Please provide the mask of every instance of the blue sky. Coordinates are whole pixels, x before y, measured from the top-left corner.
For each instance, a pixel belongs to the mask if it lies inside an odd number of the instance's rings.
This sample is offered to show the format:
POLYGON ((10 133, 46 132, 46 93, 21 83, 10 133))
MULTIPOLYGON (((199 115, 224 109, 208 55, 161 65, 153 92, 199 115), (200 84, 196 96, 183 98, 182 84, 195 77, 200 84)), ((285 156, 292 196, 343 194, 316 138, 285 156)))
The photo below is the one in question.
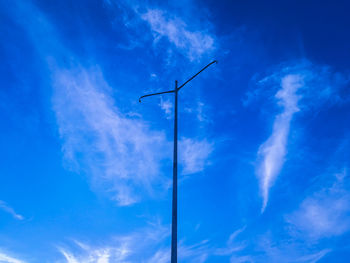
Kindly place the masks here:
POLYGON ((179 262, 321 262, 348 262, 350 257, 350 140, 350 64, 349 5, 344 1, 171 1, 117 1, 113 0, 63 1, 20 1, 0 0, 0 7, 0 119, 1 141, 0 160, 0 262, 19 263, 53 262, 57 263, 170 262, 170 244, 173 117, 173 97, 169 95, 147 98, 140 104, 137 98, 143 94, 173 89, 175 79, 181 83, 215 58, 219 61, 181 90, 179 100, 179 262))

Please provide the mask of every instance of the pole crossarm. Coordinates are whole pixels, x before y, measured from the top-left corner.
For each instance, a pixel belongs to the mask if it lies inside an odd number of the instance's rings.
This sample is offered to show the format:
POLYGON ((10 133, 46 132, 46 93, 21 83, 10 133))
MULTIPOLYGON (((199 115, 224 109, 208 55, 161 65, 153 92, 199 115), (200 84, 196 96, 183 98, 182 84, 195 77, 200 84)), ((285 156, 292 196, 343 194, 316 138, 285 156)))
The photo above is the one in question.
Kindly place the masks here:
MULTIPOLYGON (((211 65, 219 62, 216 60, 214 60, 203 68, 197 73, 190 78, 179 87, 177 88, 177 92, 178 91, 183 87, 189 82, 202 72, 211 65)), ((143 98, 151 96, 164 94, 169 93, 173 93, 176 91, 174 90, 169 90, 171 91, 167 91, 155 93, 144 95, 139 98, 139 102, 141 103, 141 101, 143 98)))
POLYGON ((183 87, 189 82, 193 79, 203 71, 211 65, 215 63, 219 63, 217 62, 219 61, 215 60, 213 61, 200 70, 199 72, 194 75, 180 86, 178 89, 179 90, 183 87))
POLYGON ((139 102, 141 103, 141 99, 145 98, 146 97, 157 95, 168 93, 172 93, 176 91, 174 90, 169 90, 171 91, 167 91, 155 93, 144 95, 139 98, 139 102))

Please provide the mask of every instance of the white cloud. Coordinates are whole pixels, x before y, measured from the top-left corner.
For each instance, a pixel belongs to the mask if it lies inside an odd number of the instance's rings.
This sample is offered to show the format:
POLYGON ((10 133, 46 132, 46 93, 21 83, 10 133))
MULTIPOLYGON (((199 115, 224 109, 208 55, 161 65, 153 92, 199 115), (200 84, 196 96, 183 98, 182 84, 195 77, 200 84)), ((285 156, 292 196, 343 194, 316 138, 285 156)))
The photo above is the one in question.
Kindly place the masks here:
POLYGON ((8 255, 7 254, 0 251, 0 263, 25 263, 25 261, 13 257, 8 255))
POLYGON ((205 54, 210 52, 215 49, 215 43, 214 39, 208 32, 204 31, 191 31, 188 27, 184 20, 177 17, 172 17, 167 13, 161 10, 157 9, 148 9, 148 11, 141 15, 141 18, 149 24, 154 34, 155 41, 163 37, 167 38, 169 42, 173 44, 176 48, 184 53, 191 61, 199 59, 205 54))
POLYGON ((155 263, 153 262, 162 263, 166 263, 170 262, 170 253, 171 253, 170 249, 160 249, 146 262, 151 263, 155 263))
POLYGON ((18 9, 20 16, 20 22, 29 35, 34 45, 44 61, 46 60, 51 71, 54 93, 52 100, 60 135, 63 140, 63 150, 65 158, 70 165, 90 175, 93 187, 100 187, 109 192, 119 205, 128 205, 139 201, 143 192, 152 193, 151 183, 155 181, 161 184, 166 184, 166 179, 160 176, 160 167, 162 159, 171 158, 171 151, 164 150, 167 143, 164 133, 150 130, 141 120, 127 116, 119 111, 109 93, 111 89, 105 81, 99 68, 85 69, 79 66, 68 69, 56 68, 55 61, 61 61, 62 54, 75 60, 74 55, 62 45, 55 30, 43 14, 32 5, 16 5, 16 17, 18 9), (38 35, 50 36, 46 38, 38 38, 38 35))
POLYGON ((226 247, 213 250, 213 254, 219 256, 230 256, 230 262, 252 263, 257 262, 266 262, 277 263, 281 262, 288 263, 302 262, 307 263, 314 263, 316 262, 328 254, 332 250, 325 248, 317 248, 310 246, 302 240, 298 240, 288 234, 275 238, 270 231, 261 235, 252 236, 251 231, 248 235, 248 239, 244 239, 239 241, 237 237, 246 229, 244 227, 232 233, 227 242, 227 246, 226 247))
POLYGON ((269 101, 275 92, 275 85, 277 81, 281 87, 275 96, 277 103, 284 109, 281 113, 275 116, 272 133, 268 139, 259 147, 258 156, 257 174, 260 182, 260 189, 263 199, 262 212, 265 209, 269 198, 269 191, 275 181, 283 166, 287 152, 288 136, 292 119, 295 113, 300 111, 306 114, 311 112, 314 115, 332 105, 337 104, 338 106, 349 101, 350 97, 346 91, 349 81, 349 76, 335 72, 329 66, 316 65, 306 60, 301 60, 291 65, 281 64, 274 73, 258 81, 258 88, 251 90, 246 93, 246 99, 242 102, 245 106, 250 105, 258 100, 262 103, 254 103, 260 107, 265 103, 260 100, 269 101))
MULTIPOLYGON (((305 85, 301 89, 302 97, 299 102, 299 108, 303 111, 313 111, 326 108, 335 104, 339 105, 350 101, 350 96, 346 91, 350 81, 350 76, 335 71, 331 67, 324 65, 316 65, 307 60, 300 60, 293 63, 284 63, 275 68, 272 74, 257 81, 258 86, 248 90, 245 94, 245 96, 242 101, 243 106, 251 106, 255 105, 260 106, 257 102, 268 101, 275 91, 275 83, 280 81, 282 77, 292 73, 302 75, 304 80, 305 85)), ((258 76, 253 76, 254 80, 258 78, 258 76)))
POLYGON ((16 211, 5 202, 1 200, 0 201, 0 209, 1 209, 6 212, 12 215, 13 217, 14 218, 18 220, 23 220, 24 218, 23 216, 15 212, 16 211))
POLYGON ((233 256, 230 258, 230 262, 233 263, 252 263, 256 262, 253 258, 252 256, 246 255, 244 256, 233 256))
POLYGON ((165 100, 161 97, 160 103, 159 105, 161 108, 165 113, 167 119, 171 119, 172 118, 173 108, 173 104, 169 99, 165 100))
POLYGON ((302 236, 311 241, 315 242, 323 238, 327 238, 341 235, 350 230, 350 193, 345 189, 344 182, 348 179, 345 172, 337 175, 337 181, 330 187, 325 187, 304 200, 301 204, 299 209, 286 217, 288 222, 293 226, 293 234, 297 236, 302 236))
POLYGON ((287 141, 290 128, 290 123, 294 114, 299 111, 298 104, 299 97, 297 94, 298 89, 302 88, 303 82, 303 76, 296 74, 289 74, 282 78, 281 83, 281 88, 275 96, 279 105, 283 107, 283 112, 276 116, 273 126, 273 131, 268 140, 259 147, 258 156, 261 160, 258 169, 258 174, 260 181, 260 187, 263 198, 262 212, 265 209, 268 201, 269 191, 281 169, 285 160, 287 141))
POLYGON ((105 2, 108 7, 113 9, 117 7, 123 14, 118 13, 124 24, 127 27, 130 34, 129 40, 130 44, 118 45, 122 48, 131 49, 137 46, 142 45, 152 37, 158 52, 160 40, 165 39, 167 44, 164 55, 168 57, 168 61, 170 64, 170 58, 175 51, 179 52, 191 61, 199 61, 202 57, 206 57, 212 54, 217 49, 217 43, 215 35, 211 31, 212 25, 208 18, 207 13, 201 16, 200 12, 190 14, 184 10, 182 10, 185 5, 188 9, 194 9, 199 10, 196 5, 192 1, 188 1, 184 4, 174 3, 167 8, 162 8, 151 3, 136 1, 113 1, 107 0, 105 2), (139 23, 149 26, 151 34, 145 34, 144 26, 139 23), (134 37, 136 32, 137 38, 134 37))
POLYGON ((208 246, 208 240, 204 240, 196 244, 188 246, 184 245, 182 241, 179 244, 178 253, 180 261, 181 260, 185 259, 189 259, 190 261, 189 262, 197 263, 201 263, 206 262, 207 258, 208 258, 210 253, 210 249, 208 246))
MULTIPOLYGON (((237 236, 242 233, 245 229, 247 227, 243 227, 233 232, 230 236, 227 242, 226 247, 222 248, 219 248, 215 250, 214 254, 217 255, 223 256, 228 255, 233 255, 232 257, 239 262, 242 262, 237 260, 240 259, 234 255, 235 252, 242 251, 246 246, 244 243, 236 241, 237 236)), ((233 262, 232 260, 231 258, 231 262, 233 262)))
POLYGON ((128 262, 123 260, 128 256, 128 251, 126 251, 121 248, 113 248, 109 247, 99 248, 95 248, 85 245, 84 246, 84 252, 78 255, 74 255, 70 252, 62 248, 59 248, 59 250, 64 257, 67 263, 107 263, 111 262, 110 259, 112 259, 114 263, 115 262, 119 262, 121 263, 128 262))
POLYGON ((207 113, 207 108, 204 103, 198 100, 195 105, 196 106, 190 107, 185 107, 184 110, 189 113, 191 114, 195 114, 198 121, 202 123, 206 123, 211 122, 210 118, 208 117, 206 113, 207 113))
MULTIPOLYGON (((91 246, 76 240, 74 246, 69 248, 60 246, 58 249, 67 263, 109 263, 116 262, 120 263, 145 262, 154 263, 152 262, 162 263, 166 263, 170 262, 170 239, 170 227, 166 227, 158 223, 154 223, 145 228, 136 231, 131 233, 120 236, 115 236, 105 243, 99 246, 95 245, 91 246)), ((186 245, 182 239, 178 245, 178 256, 179 260, 186 260, 186 262, 200 263, 204 263, 210 255, 212 251, 208 244, 208 240, 204 240, 193 245, 186 245)))
MULTIPOLYGON (((233 242, 227 242, 237 246, 241 245, 242 249, 232 252, 231 262, 291 262, 315 263, 323 259, 334 250, 331 238, 346 234, 350 231, 350 198, 349 185, 350 181, 346 169, 340 173, 335 174, 331 183, 329 176, 325 177, 323 176, 318 179, 315 184, 318 188, 309 196, 304 199, 297 210, 286 215, 284 224, 274 225, 266 232, 253 237, 250 235, 247 239, 240 243, 235 242, 237 235, 243 232, 239 230, 231 235, 233 242)), ((220 253, 229 255, 229 249, 218 249, 220 253)))
POLYGON ((179 157, 180 163, 183 167, 182 173, 186 175, 203 171, 206 165, 208 165, 208 159, 213 150, 213 144, 208 142, 206 139, 202 140, 196 140, 189 138, 182 138, 179 143, 179 157))
POLYGON ((197 119, 201 122, 207 122, 208 120, 207 116, 205 114, 203 108, 204 110, 204 103, 199 101, 197 103, 197 119))
POLYGON ((129 118, 120 112, 109 94, 110 88, 104 79, 99 68, 89 69, 78 68, 70 70, 57 70, 54 75, 54 92, 53 103, 59 128, 60 135, 63 140, 63 150, 66 159, 80 167, 85 166, 83 170, 92 176, 92 181, 98 185, 105 187, 110 192, 120 205, 127 205, 137 202, 140 197, 136 192, 143 191, 152 192, 151 184, 155 179, 164 180, 160 176, 160 166, 163 159, 171 157, 171 151, 166 149, 167 143, 164 133, 150 130, 140 119, 129 118))
MULTIPOLYGON (((27 32, 43 61, 47 61, 51 74, 54 93, 52 98, 53 108, 56 115, 59 133, 63 143, 62 149, 65 159, 71 168, 79 170, 89 175, 94 188, 101 188, 107 192, 121 205, 129 205, 139 201, 145 194, 153 195, 154 183, 166 187, 170 184, 167 178, 161 176, 162 161, 172 158, 171 143, 167 140, 164 132, 151 130, 142 120, 132 113, 124 113, 116 106, 111 94, 111 88, 105 80, 99 68, 85 68, 78 66, 66 69, 54 66, 59 61, 62 55, 71 57, 74 65, 78 58, 63 46, 54 28, 44 15, 32 5, 16 5, 15 11, 20 10, 22 26, 27 32), (49 35, 50 37, 44 39, 38 38, 38 35, 49 35)), ((187 38, 200 36, 199 32, 191 32, 182 28, 187 38)), ((171 24, 173 20, 167 20, 164 12, 158 14, 171 24)), ((165 102, 164 109, 169 112, 170 104, 165 102)), ((131 4, 126 3, 129 9, 136 13, 131 4)), ((197 161, 200 166, 205 161, 197 161)), ((202 170, 203 166, 195 170, 202 170)), ((182 43, 178 39, 176 43, 182 43)))
POLYGON ((320 251, 310 255, 303 256, 299 258, 298 258, 297 262, 301 262, 314 263, 318 262, 321 259, 331 251, 330 249, 324 249, 320 251))
POLYGON ((259 253, 250 257, 254 260, 247 262, 266 262, 277 263, 281 262, 290 263, 300 262, 307 263, 313 263, 317 262, 331 251, 330 249, 323 249, 311 247, 304 243, 298 243, 293 239, 289 237, 286 239, 279 239, 273 242, 269 236, 265 235, 259 238, 259 244, 257 245, 259 253))
MULTIPOLYGON (((164 132, 152 131, 140 118, 133 118, 130 113, 124 114, 116 107, 112 98, 109 94, 110 88, 105 81, 101 72, 98 68, 90 69, 76 68, 69 70, 57 70, 54 75, 54 90, 53 103, 60 135, 63 141, 63 148, 64 156, 70 165, 91 175, 91 180, 95 187, 100 187, 111 194, 111 198, 116 200, 119 205, 129 205, 139 201, 145 195, 153 194, 153 182, 159 184, 167 188, 168 182, 166 177, 161 176, 161 166, 163 160, 172 159, 172 143, 167 140, 164 132)), ((202 171, 208 163, 209 156, 213 149, 213 145, 205 140, 201 141, 187 138, 183 138, 179 143, 179 159, 183 166, 183 174, 189 174, 202 171)), ((170 105, 163 105, 166 110, 170 110, 170 105)))
POLYGON ((156 249, 159 245, 163 243, 165 239, 169 237, 170 233, 170 228, 162 225, 158 223, 154 223, 143 229, 127 234, 113 237, 103 244, 99 245, 88 245, 79 241, 75 241, 75 247, 68 249, 61 246, 58 249, 65 259, 67 263, 109 263, 116 262, 121 263, 140 262, 140 258, 147 261, 141 261, 144 262, 168 262, 169 255, 166 249, 162 248, 159 250, 156 249), (154 260, 161 260, 159 261, 151 261, 154 260))

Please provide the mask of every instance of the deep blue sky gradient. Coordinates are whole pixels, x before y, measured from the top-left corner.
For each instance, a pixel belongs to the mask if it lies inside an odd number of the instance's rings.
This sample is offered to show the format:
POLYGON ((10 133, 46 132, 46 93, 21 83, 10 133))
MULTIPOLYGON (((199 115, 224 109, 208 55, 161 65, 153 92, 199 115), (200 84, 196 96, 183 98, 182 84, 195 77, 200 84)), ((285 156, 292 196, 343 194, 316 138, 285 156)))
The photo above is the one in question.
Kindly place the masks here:
POLYGON ((146 93, 172 89, 176 78, 181 83, 213 59, 219 59, 219 64, 210 67, 181 91, 179 102, 180 171, 179 192, 179 262, 349 262, 350 194, 349 190, 350 130, 350 34, 349 2, 341 1, 149 1, 142 2, 105 0, 71 1, 16 1, 0 0, 0 132, 0 262, 169 262, 171 212, 172 138, 173 134, 172 95, 145 99, 140 105, 137 98, 146 93), (267 188, 262 185, 269 173, 262 167, 271 167, 271 180, 267 188), (117 199, 118 193, 129 201, 125 203, 117 199), (263 190, 268 190, 268 199, 264 198, 263 190))

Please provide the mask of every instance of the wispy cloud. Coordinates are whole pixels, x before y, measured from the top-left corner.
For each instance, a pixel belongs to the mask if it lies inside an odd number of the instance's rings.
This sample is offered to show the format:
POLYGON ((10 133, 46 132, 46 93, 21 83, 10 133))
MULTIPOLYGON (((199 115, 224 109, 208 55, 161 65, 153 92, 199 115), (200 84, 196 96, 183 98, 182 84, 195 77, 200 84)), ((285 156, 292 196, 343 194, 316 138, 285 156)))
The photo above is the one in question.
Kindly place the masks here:
POLYGON ((170 158, 171 151, 166 150, 167 142, 164 133, 150 130, 140 119, 130 118, 121 113, 114 103, 112 97, 108 95, 110 88, 103 78, 101 71, 97 68, 88 70, 80 68, 69 70, 59 70, 55 73, 54 80, 55 93, 53 99, 54 108, 57 118, 60 134, 64 142, 63 147, 65 158, 73 163, 86 165, 84 170, 93 176, 92 181, 105 187, 107 191, 113 193, 114 197, 120 205, 127 205, 137 202, 140 197, 136 193, 135 189, 152 192, 151 184, 157 178, 161 181, 160 172, 161 161, 165 158, 170 158))
POLYGON ((159 106, 161 107, 161 108, 165 113, 167 119, 171 119, 172 118, 173 108, 173 104, 169 99, 165 100, 162 98, 161 98, 159 106))
POLYGON ((284 63, 274 68, 272 73, 261 79, 257 76, 254 76, 254 79, 259 79, 257 82, 259 85, 253 89, 249 89, 245 94, 245 96, 242 101, 243 106, 247 106, 260 105, 261 100, 267 100, 275 94, 275 83, 280 81, 283 77, 290 74, 297 74, 302 75, 305 84, 301 90, 302 96, 299 102, 299 108, 303 111, 311 110, 315 111, 321 108, 326 108, 335 104, 340 104, 350 102, 350 96, 346 91, 350 80, 350 76, 336 71, 332 67, 325 65, 318 65, 306 60, 302 60, 288 63, 284 63))
MULTIPOLYGON (((230 236, 227 242, 226 247, 216 249, 214 252, 215 255, 224 256, 233 256, 237 261, 238 259, 238 257, 233 253, 244 250, 246 246, 244 243, 236 241, 237 236, 240 234, 244 231, 246 227, 243 227, 233 232, 230 236)), ((240 261, 239 261, 237 262, 242 262, 240 261)))
POLYGON ((168 249, 163 248, 155 252, 155 254, 146 262, 150 263, 157 262, 162 263, 166 263, 170 262, 170 249, 166 248, 168 249))
POLYGON ((12 215, 13 217, 14 218, 18 220, 23 220, 24 218, 23 216, 15 212, 16 211, 5 202, 1 200, 0 201, 0 209, 1 209, 6 212, 12 215))
POLYGON ((300 208, 286 217, 287 221, 293 226, 293 234, 297 236, 302 236, 312 241, 316 241, 320 239, 341 235, 350 230, 350 194, 346 187, 348 183, 349 179, 346 173, 346 169, 344 172, 336 174, 336 181, 330 186, 326 186, 305 199, 301 204, 300 208))
POLYGON ((204 240, 196 244, 187 246, 183 242, 179 242, 179 250, 178 248, 179 259, 187 259, 191 260, 188 262, 196 262, 201 263, 206 262, 206 261, 210 254, 210 250, 208 244, 208 240, 204 240))
MULTIPOLYGON (((101 71, 97 68, 90 69, 76 68, 64 70, 57 70, 54 76, 54 91, 53 104, 57 119, 60 135, 63 141, 63 150, 65 158, 70 164, 92 176, 92 181, 96 187, 101 187, 112 195, 119 205, 129 205, 139 201, 145 194, 153 195, 154 183, 161 185, 165 189, 168 184, 168 179, 161 174, 162 161, 172 158, 171 143, 167 140, 164 132, 151 130, 140 118, 133 118, 120 111, 109 94, 110 88, 104 79, 101 71)), ((209 156, 213 150, 213 144, 205 140, 197 140, 183 137, 179 144, 179 158, 183 167, 183 174, 189 174, 203 171, 208 162, 209 156)))
POLYGON ((173 8, 164 8, 164 6, 155 3, 135 1, 105 1, 107 7, 113 9, 118 8, 122 14, 121 16, 124 24, 129 30, 129 34, 128 44, 119 46, 122 48, 131 49, 137 46, 141 46, 152 38, 155 48, 158 54, 161 47, 165 47, 163 55, 168 58, 169 65, 171 63, 169 57, 174 60, 173 53, 184 55, 186 59, 192 62, 198 62, 203 57, 213 54, 217 48, 218 44, 217 38, 211 30, 212 25, 208 18, 207 13, 201 14, 196 4, 192 1, 188 1, 182 5, 176 4, 171 4, 173 8), (190 15, 183 8, 184 5, 189 9, 196 9, 197 12, 190 15), (145 31, 147 25, 148 30, 145 31), (135 34, 138 36, 136 39, 135 34))
POLYGON ((270 262, 275 263, 281 262, 292 263, 296 262, 309 263, 313 263, 317 262, 326 256, 326 255, 332 251, 329 249, 315 248, 309 247, 304 243, 299 243, 289 237, 286 239, 280 239, 277 241, 272 240, 269 236, 263 236, 259 238, 258 251, 260 252, 250 257, 254 260, 247 262, 270 262))
POLYGON ((259 147, 258 154, 257 174, 260 182, 260 189, 263 199, 262 211, 264 211, 268 202, 270 189, 274 183, 284 164, 287 152, 288 138, 291 124, 294 114, 300 111, 304 113, 312 110, 314 113, 331 105, 344 103, 350 100, 348 93, 344 92, 349 82, 349 76, 342 74, 336 72, 327 66, 316 65, 306 60, 304 60, 288 65, 284 64, 279 67, 270 75, 259 81, 259 87, 253 91, 247 92, 247 99, 242 103, 246 106, 262 98, 269 100, 272 96, 283 111, 274 117, 272 132, 268 139, 259 147), (279 83, 280 89, 276 92, 275 83, 279 83))
MULTIPOLYGON (((329 175, 321 176, 314 182, 314 186, 312 191, 301 203, 298 209, 284 216, 284 223, 271 227, 263 234, 259 234, 253 238, 249 234, 249 237, 240 242, 236 242, 236 232, 241 236, 244 231, 238 230, 232 234, 233 240, 237 247, 241 244, 242 250, 233 251, 230 262, 294 262, 315 263, 325 258, 338 248, 343 249, 338 244, 336 249, 332 243, 332 238, 346 235, 350 230, 350 198, 349 185, 350 181, 346 168, 340 172, 330 176, 329 175)), ((220 249, 219 252, 224 253, 230 253, 229 249, 220 249)))
POLYGON ((9 256, 9 255, 5 253, 0 251, 0 262, 7 263, 26 263, 26 261, 21 260, 12 256, 9 256))
MULTIPOLYGON (((155 223, 147 227, 128 234, 116 236, 107 241, 107 244, 97 245, 88 245, 79 241, 74 241, 74 246, 59 246, 58 249, 67 263, 74 263, 78 262, 91 263, 97 262, 104 263, 109 263, 116 262, 120 263, 133 262, 166 263, 170 262, 170 249, 169 245, 170 227, 155 223)), ((178 256, 180 260, 186 260, 186 262, 197 262, 201 263, 206 262, 213 249, 209 247, 208 240, 204 240, 198 243, 192 245, 188 245, 181 239, 178 246, 178 256)))
POLYGON ((203 171, 206 165, 208 165, 208 159, 214 148, 213 144, 207 141, 206 139, 202 140, 197 140, 189 138, 182 138, 179 143, 179 156, 180 162, 183 167, 182 173, 186 175, 203 171))
POLYGON ((329 253, 332 251, 329 249, 324 249, 322 250, 314 253, 310 255, 303 256, 297 259, 297 262, 304 262, 311 263, 315 263, 322 259, 323 258, 329 253))
POLYGON ((191 30, 187 24, 184 20, 178 17, 173 17, 168 13, 162 10, 158 9, 149 9, 141 15, 141 18, 148 23, 153 33, 155 41, 157 41, 161 38, 165 38, 179 50, 188 57, 191 61, 200 59, 203 55, 212 52, 215 48, 215 44, 214 37, 205 30, 191 30))
MULTIPOLYGON (((138 114, 123 113, 115 103, 111 95, 112 89, 106 81, 99 67, 85 67, 79 64, 79 60, 70 50, 65 48, 55 29, 42 13, 33 6, 29 5, 22 8, 23 15, 34 24, 29 28, 26 22, 22 26, 28 31, 31 39, 37 48, 44 61, 48 61, 48 68, 51 73, 53 92, 52 102, 57 121, 65 159, 70 167, 89 175, 94 189, 101 189, 110 194, 111 198, 116 200, 119 205, 130 205, 139 201, 145 196, 153 196, 155 187, 166 189, 169 184, 169 180, 161 174, 163 161, 172 158, 171 144, 163 131, 151 130, 138 114), (65 56, 71 57, 73 66, 63 66, 58 62, 65 56), (50 42, 39 41, 37 35, 46 35, 50 36, 50 42), (37 21, 31 17, 34 12, 37 21)), ((192 140, 194 146, 190 145, 189 140, 185 144, 185 154, 194 147, 202 151, 191 158, 186 158, 184 165, 186 174, 201 171, 207 163, 205 152, 206 144, 192 140)), ((162 101, 161 106, 169 115, 171 111, 171 101, 162 101)))
POLYGON ((227 247, 212 250, 213 255, 222 256, 230 256, 230 262, 254 263, 257 262, 267 262, 276 263, 280 262, 293 263, 295 262, 312 263, 318 262, 322 258, 332 251, 331 249, 319 247, 313 247, 302 239, 297 239, 288 232, 278 237, 274 236, 271 231, 261 234, 252 237, 252 232, 249 233, 248 236, 243 234, 246 228, 246 226, 232 233, 227 242, 227 247))
POLYGON ((205 114, 204 110, 204 106, 205 104, 203 102, 199 101, 197 103, 197 117, 198 121, 203 122, 208 122, 209 120, 207 116, 205 114))
MULTIPOLYGON (((165 239, 169 237, 170 232, 170 228, 157 223, 152 223, 147 227, 128 234, 115 236, 111 238, 103 244, 99 245, 89 245, 80 241, 75 241, 73 246, 69 247, 60 245, 58 249, 65 259, 67 263, 74 263, 79 262, 90 263, 98 262, 102 263, 117 262, 121 263, 132 262, 152 262, 151 259, 161 259, 161 262, 166 262, 164 248, 158 250, 157 247, 163 243, 165 239)), ((169 258, 169 254, 167 254, 167 258, 169 258)))
POLYGON ((242 256, 235 256, 235 255, 231 257, 230 260, 231 263, 252 263, 256 262, 253 257, 248 255, 242 256))
POLYGON ((210 118, 207 115, 208 107, 205 107, 205 104, 201 101, 198 100, 195 105, 194 107, 187 107, 186 106, 185 111, 189 113, 195 114, 198 121, 202 123, 206 123, 211 122, 210 118))
POLYGON ((298 104, 299 97, 297 94, 298 89, 302 88, 303 82, 303 76, 296 74, 291 74, 284 76, 281 80, 281 89, 276 93, 275 98, 277 99, 278 103, 283 109, 282 113, 278 114, 275 118, 273 126, 273 131, 269 138, 259 147, 258 156, 261 159, 258 170, 258 174, 260 181, 260 187, 263 198, 262 212, 265 210, 269 196, 269 191, 281 169, 285 160, 287 141, 291 121, 294 114, 299 111, 298 104))
POLYGON ((83 244, 78 243, 81 248, 84 251, 78 255, 75 255, 69 251, 59 247, 59 250, 64 257, 67 263, 78 263, 82 262, 87 263, 94 263, 96 262, 101 263, 105 263, 112 262, 109 260, 113 260, 113 262, 127 262, 124 261, 128 254, 128 250, 122 248, 112 248, 110 247, 96 248, 83 244))
MULTIPOLYGON (((236 237, 245 230, 245 227, 237 230, 231 234, 227 242, 226 247, 222 248, 218 248, 211 243, 209 239, 205 239, 201 241, 191 245, 186 244, 184 240, 180 240, 178 247, 178 256, 181 261, 197 263, 211 262, 210 258, 215 256, 216 257, 230 257, 238 259, 248 258, 250 256, 239 256, 235 257, 236 253, 237 253, 245 249, 246 245, 241 242, 236 241, 236 237)), ((151 262, 170 262, 170 248, 162 248, 156 252, 152 259, 160 259, 160 261, 148 261, 151 262)), ((247 262, 245 261, 236 261, 239 262, 247 262)))

